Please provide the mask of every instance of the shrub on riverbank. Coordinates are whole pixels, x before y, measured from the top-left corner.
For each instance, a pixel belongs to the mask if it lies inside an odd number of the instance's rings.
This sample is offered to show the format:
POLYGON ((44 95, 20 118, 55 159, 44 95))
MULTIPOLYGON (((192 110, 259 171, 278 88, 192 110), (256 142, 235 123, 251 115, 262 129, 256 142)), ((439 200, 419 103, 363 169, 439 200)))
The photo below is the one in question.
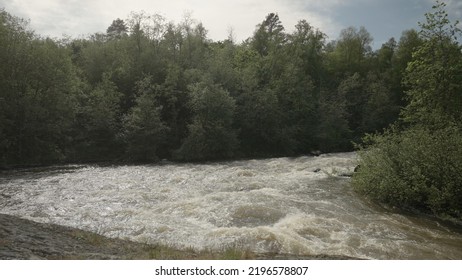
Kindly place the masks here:
POLYGON ((421 211, 447 218, 462 220, 462 134, 459 128, 452 127, 431 131, 429 129, 416 127, 411 129, 399 132, 392 128, 382 135, 368 136, 366 140, 368 147, 359 152, 361 164, 359 171, 354 175, 352 183, 357 191, 374 200, 404 209, 421 211))

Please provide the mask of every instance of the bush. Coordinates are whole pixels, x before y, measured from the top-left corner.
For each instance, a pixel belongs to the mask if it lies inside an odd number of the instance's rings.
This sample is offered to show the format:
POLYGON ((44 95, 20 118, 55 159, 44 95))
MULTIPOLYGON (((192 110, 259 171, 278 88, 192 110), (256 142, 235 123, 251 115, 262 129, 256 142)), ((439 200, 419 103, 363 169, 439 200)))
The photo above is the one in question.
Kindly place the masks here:
POLYGON ((359 153, 361 169, 354 175, 352 183, 356 190, 374 200, 404 209, 421 211, 434 214, 441 217, 462 219, 462 132, 454 126, 431 131, 421 127, 415 127, 402 131, 392 128, 381 135, 370 135, 365 138, 366 148, 362 148, 359 153))

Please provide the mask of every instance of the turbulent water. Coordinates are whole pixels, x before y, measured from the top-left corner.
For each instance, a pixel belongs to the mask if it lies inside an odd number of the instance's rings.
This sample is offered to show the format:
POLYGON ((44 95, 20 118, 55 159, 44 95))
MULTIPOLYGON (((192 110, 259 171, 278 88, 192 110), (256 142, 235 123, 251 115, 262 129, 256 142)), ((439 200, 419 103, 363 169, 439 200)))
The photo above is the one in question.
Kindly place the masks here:
POLYGON ((429 219, 392 213, 369 204, 356 195, 350 188, 350 179, 343 175, 351 174, 356 162, 355 153, 345 153, 308 157, 268 159, 206 164, 176 164, 133 166, 68 166, 43 169, 32 169, 0 173, 0 213, 14 215, 36 221, 64 225, 92 231, 111 237, 125 238, 141 242, 166 244, 184 248, 220 250, 230 247, 236 247, 258 252, 301 254, 327 254, 379 259, 462 259, 462 233, 429 219))

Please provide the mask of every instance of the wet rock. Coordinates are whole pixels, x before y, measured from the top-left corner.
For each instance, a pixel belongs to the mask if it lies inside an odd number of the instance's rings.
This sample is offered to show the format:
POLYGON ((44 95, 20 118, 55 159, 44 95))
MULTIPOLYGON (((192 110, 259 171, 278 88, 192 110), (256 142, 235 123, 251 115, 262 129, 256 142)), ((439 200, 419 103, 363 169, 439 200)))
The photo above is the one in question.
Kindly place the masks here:
POLYGON ((311 151, 310 154, 310 155, 315 156, 316 156, 316 157, 321 155, 322 153, 322 152, 318 150, 313 150, 315 151, 311 151))
POLYGON ((341 177, 345 177, 349 178, 353 176, 353 173, 349 172, 341 172, 343 173, 339 173, 338 176, 341 177))
POLYGON ((324 254, 316 255, 299 255, 289 254, 269 253, 256 254, 255 259, 260 260, 360 260, 362 259, 341 255, 328 255, 324 254))

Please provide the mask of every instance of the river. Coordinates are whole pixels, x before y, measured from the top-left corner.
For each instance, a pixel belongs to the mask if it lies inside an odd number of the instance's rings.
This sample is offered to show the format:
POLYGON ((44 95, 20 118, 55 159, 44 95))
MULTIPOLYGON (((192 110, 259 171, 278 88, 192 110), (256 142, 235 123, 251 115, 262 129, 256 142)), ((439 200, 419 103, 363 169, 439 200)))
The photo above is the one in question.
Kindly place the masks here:
POLYGON ((405 215, 383 209, 365 201, 351 189, 350 178, 343 175, 351 174, 356 164, 356 155, 352 152, 308 157, 265 159, 202 164, 177 164, 120 166, 71 165, 0 172, 0 213, 13 215, 38 222, 58 224, 95 232, 107 236, 154 244, 158 243, 184 248, 219 250, 234 247, 261 253, 277 253, 307 255, 327 254, 372 259, 462 259, 462 233, 434 219, 405 215))

